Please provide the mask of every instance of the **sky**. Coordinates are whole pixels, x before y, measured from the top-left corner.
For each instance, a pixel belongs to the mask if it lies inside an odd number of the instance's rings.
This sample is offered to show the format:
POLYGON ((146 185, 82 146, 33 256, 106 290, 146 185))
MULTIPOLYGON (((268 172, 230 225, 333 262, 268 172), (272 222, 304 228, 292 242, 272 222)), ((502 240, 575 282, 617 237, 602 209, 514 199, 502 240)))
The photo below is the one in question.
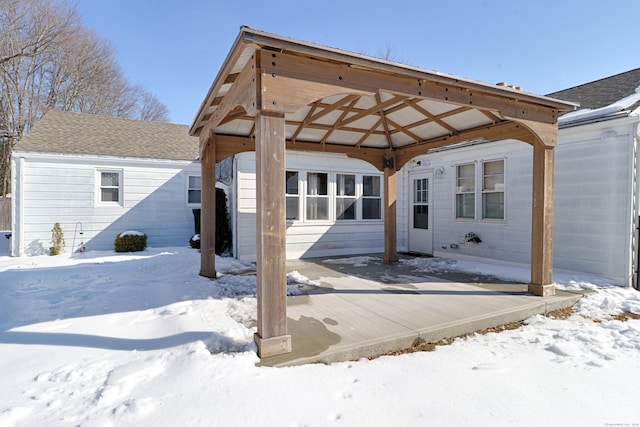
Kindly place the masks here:
MULTIPOLYGON (((640 422, 636 386, 640 381, 640 320, 616 320, 611 317, 622 312, 640 313, 640 293, 633 289, 595 284, 584 277, 553 272, 558 288, 592 290, 574 306, 572 315, 565 319, 535 315, 520 328, 499 333, 475 334, 432 351, 325 365, 313 364, 284 368, 259 367, 253 335, 256 330, 256 275, 241 273, 255 269, 232 258, 215 258, 220 277, 214 282, 198 275, 199 252, 185 246, 124 254, 111 251, 28 257, 0 257, 0 427, 247 426, 491 426, 572 427, 637 426, 640 422)), ((427 258, 410 259, 411 270, 397 288, 437 286, 428 275, 441 271, 465 271, 521 281, 529 276, 527 267, 427 258)), ((311 281, 302 272, 290 272, 290 287, 299 292, 300 283, 337 289, 345 284, 334 274, 311 281)), ((335 320, 294 317, 291 322, 314 321, 334 334, 335 320)), ((381 258, 361 257, 340 258, 341 264, 367 265, 381 258)), ((309 295, 289 296, 291 305, 311 304, 309 295)), ((361 277, 358 285, 370 289, 382 286, 361 277)), ((320 298, 331 294, 319 292, 311 297, 320 298)))
POLYGON ((555 0, 518 1, 510 0, 449 0, 341 1, 327 0, 316 2, 279 0, 252 2, 198 0, 76 0, 78 9, 86 26, 111 43, 124 74, 134 84, 141 84, 157 96, 168 107, 171 122, 190 125, 242 26, 357 53, 380 56, 390 48, 393 60, 426 69, 490 83, 504 82, 523 87, 523 91, 543 95, 640 67, 636 46, 640 2, 636 0, 555 0))

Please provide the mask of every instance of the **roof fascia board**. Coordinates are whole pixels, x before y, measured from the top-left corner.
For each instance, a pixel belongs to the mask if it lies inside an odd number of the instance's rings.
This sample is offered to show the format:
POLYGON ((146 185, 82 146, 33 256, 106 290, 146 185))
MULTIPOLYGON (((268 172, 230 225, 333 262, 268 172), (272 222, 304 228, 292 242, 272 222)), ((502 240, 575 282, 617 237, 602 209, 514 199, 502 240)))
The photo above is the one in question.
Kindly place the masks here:
POLYGON ((431 71, 408 65, 377 58, 311 43, 260 31, 244 26, 241 29, 245 39, 260 47, 268 47, 278 50, 289 50, 306 54, 315 57, 328 59, 360 66, 366 69, 376 69, 396 73, 402 71, 412 77, 424 80, 468 87, 485 91, 505 97, 513 97, 564 111, 570 111, 577 107, 578 103, 560 100, 545 96, 532 94, 507 87, 499 86, 435 71, 431 71))

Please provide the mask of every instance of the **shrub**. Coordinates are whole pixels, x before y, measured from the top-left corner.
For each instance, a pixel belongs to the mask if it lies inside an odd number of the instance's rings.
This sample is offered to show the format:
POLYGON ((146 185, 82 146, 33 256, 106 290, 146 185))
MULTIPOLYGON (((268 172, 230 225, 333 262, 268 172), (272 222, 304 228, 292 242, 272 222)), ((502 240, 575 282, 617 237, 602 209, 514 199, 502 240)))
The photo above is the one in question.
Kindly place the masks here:
POLYGON ((147 244, 147 236, 143 233, 136 231, 126 231, 117 235, 115 241, 115 252, 133 252, 142 251, 146 248, 147 244))
POLYGON ((189 242, 190 246, 195 249, 200 249, 200 234, 196 233, 191 238, 189 242))
POLYGON ((49 248, 49 252, 51 256, 59 255, 62 251, 65 244, 63 231, 59 222, 55 222, 52 232, 51 247, 49 248))
MULTIPOLYGON (((216 187, 216 221, 215 250, 216 254, 224 254, 231 251, 232 243, 232 234, 226 193, 221 189, 216 187)), ((191 238, 189 243, 192 248, 200 249, 200 243, 201 215, 201 209, 193 209, 195 234, 191 238)))
POLYGON ((216 188, 216 239, 215 246, 216 254, 223 254, 231 252, 232 242, 232 235, 227 198, 226 194, 223 189, 216 188))

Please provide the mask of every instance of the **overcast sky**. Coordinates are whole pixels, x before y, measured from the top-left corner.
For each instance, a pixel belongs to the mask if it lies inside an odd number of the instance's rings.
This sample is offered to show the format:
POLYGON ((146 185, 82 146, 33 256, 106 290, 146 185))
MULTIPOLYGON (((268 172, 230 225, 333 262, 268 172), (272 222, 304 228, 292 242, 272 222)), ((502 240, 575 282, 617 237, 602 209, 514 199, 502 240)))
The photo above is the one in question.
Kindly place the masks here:
POLYGON ((469 0, 319 1, 147 0, 76 0, 85 24, 112 44, 124 73, 131 82, 142 84, 169 107, 171 122, 190 125, 242 25, 267 32, 355 52, 379 56, 390 47, 395 60, 423 68, 490 83, 505 82, 523 87, 526 92, 546 94, 640 67, 640 54, 638 50, 638 21, 640 17, 640 0, 528 0, 469 0))

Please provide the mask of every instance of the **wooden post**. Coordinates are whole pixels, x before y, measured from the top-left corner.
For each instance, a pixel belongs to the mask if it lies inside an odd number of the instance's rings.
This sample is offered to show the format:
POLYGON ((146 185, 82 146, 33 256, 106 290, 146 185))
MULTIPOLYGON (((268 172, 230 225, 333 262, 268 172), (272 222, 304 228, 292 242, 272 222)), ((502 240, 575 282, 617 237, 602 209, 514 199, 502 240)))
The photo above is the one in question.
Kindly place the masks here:
POLYGON ((528 286, 528 292, 540 296, 550 296, 555 295, 555 287, 552 280, 553 246, 554 188, 554 146, 538 143, 533 143, 533 196, 532 219, 531 274, 531 282, 528 286))
POLYGON ((216 278, 215 262, 215 242, 216 202, 216 180, 215 135, 212 135, 207 142, 201 158, 201 209, 200 244, 201 258, 200 275, 209 278, 216 278))
POLYGON ((385 157, 384 164, 384 253, 383 260, 387 263, 394 263, 398 261, 397 248, 396 200, 397 199, 396 172, 393 158, 387 159, 385 157))
POLYGON ((257 113, 255 133, 256 137, 256 170, 257 264, 257 332, 254 339, 258 347, 258 356, 267 357, 291 352, 291 336, 287 334, 286 299, 286 231, 285 186, 285 122, 283 113, 272 113, 261 111, 257 113))

